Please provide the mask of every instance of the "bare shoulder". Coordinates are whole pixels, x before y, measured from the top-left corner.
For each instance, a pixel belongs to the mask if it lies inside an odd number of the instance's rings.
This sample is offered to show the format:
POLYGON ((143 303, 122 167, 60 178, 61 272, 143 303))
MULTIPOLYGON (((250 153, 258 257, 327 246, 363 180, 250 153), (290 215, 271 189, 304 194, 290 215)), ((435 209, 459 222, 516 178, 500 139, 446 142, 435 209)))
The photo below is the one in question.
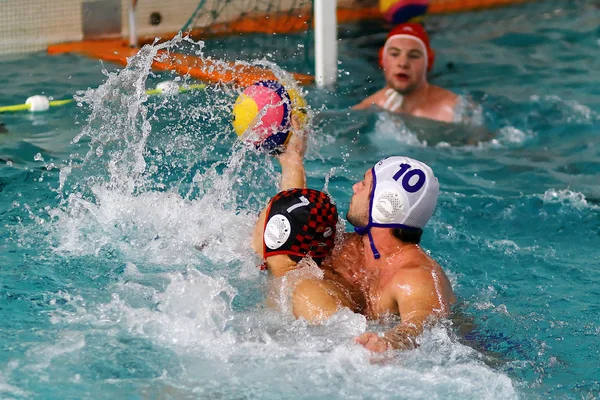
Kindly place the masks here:
POLYGON ((386 88, 383 88, 371 95, 366 98, 358 104, 352 107, 352 109, 365 109, 370 107, 374 105, 378 105, 383 97, 386 88))
POLYGON ((397 284, 406 283, 413 280, 421 282, 432 280, 432 272, 436 267, 432 264, 424 260, 414 260, 404 264, 399 268, 395 270, 393 279, 397 284))
POLYGON ((391 282, 396 298, 411 302, 412 301, 422 302, 423 307, 428 304, 435 308, 441 306, 444 312, 448 312, 448 306, 456 301, 451 284, 440 265, 420 249, 410 254, 406 259, 394 272, 391 282))
POLYGON ((433 274, 442 268, 430 257, 419 248, 416 248, 399 260, 393 276, 393 280, 395 284, 401 284, 405 285, 414 281, 422 285, 428 282, 433 282, 433 274))
POLYGON ((459 96, 449 90, 436 86, 431 86, 429 92, 429 101, 428 106, 426 106, 424 114, 421 116, 444 122, 454 122, 455 118, 455 113, 456 107, 459 101, 459 96))
POLYGON ((451 91, 437 86, 431 86, 431 92, 432 98, 436 103, 447 106, 453 107, 457 104, 459 100, 459 96, 451 91))

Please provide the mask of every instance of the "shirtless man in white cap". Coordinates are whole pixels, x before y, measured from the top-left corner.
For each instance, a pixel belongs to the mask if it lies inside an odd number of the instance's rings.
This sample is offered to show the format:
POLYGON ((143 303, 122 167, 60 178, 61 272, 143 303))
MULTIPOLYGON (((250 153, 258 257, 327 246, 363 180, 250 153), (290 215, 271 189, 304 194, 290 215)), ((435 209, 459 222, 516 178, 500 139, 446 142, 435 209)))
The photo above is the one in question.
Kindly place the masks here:
MULTIPOLYGON (((345 233, 340 242, 320 266, 324 273, 323 279, 309 278, 298 282, 292 294, 293 311, 297 319, 301 317, 313 322, 320 322, 328 318, 344 307, 365 315, 373 321, 395 314, 400 316, 402 322, 381 336, 369 331, 356 338, 357 343, 374 352, 381 352, 390 349, 408 349, 416 347, 415 339, 430 324, 449 315, 451 306, 456 300, 449 281, 441 267, 420 248, 419 244, 423 228, 435 210, 439 188, 438 182, 430 167, 418 161, 405 157, 390 157, 380 161, 366 172, 363 180, 355 184, 347 218, 355 227, 355 233, 345 233)), ((303 152, 294 137, 280 160, 286 176, 294 176, 297 183, 304 183, 303 152)), ((281 271, 281 276, 294 267, 281 271)))
POLYGON ((392 112, 403 113, 445 122, 454 122, 457 118, 456 111, 459 104, 459 97, 450 91, 430 84, 427 79, 427 72, 432 69, 436 53, 431 48, 427 33, 421 25, 416 23, 405 23, 397 26, 390 31, 384 46, 381 50, 379 60, 387 85, 352 108, 363 109, 375 105, 392 112))

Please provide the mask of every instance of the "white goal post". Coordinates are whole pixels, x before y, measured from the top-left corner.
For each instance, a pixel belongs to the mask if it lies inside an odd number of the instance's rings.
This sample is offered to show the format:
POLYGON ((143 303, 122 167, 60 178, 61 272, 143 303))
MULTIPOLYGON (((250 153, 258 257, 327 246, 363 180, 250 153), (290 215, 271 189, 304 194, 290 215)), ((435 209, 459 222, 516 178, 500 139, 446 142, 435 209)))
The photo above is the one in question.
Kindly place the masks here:
POLYGON ((315 42, 315 80, 318 88, 330 87, 334 85, 337 79, 338 67, 337 25, 337 0, 314 0, 315 42))

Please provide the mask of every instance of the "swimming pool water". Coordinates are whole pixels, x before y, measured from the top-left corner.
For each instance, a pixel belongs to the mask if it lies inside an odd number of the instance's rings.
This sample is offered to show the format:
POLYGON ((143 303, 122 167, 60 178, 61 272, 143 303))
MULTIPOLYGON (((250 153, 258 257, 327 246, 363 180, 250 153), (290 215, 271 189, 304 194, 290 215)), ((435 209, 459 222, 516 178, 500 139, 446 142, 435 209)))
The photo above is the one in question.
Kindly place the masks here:
MULTIPOLYGON (((0 58, 0 105, 21 104, 27 96, 43 93, 61 99, 77 93, 78 103, 41 114, 0 114, 10 133, 0 135, 0 209, 2 226, 0 244, 0 398, 100 398, 491 398, 600 398, 599 336, 600 286, 600 106, 599 9, 591 2, 564 2, 563 10, 524 23, 479 25, 452 31, 452 16, 434 20, 433 44, 437 51, 434 82, 481 103, 483 126, 441 124, 369 110, 358 113, 347 109, 383 84, 373 56, 385 33, 355 34, 351 26, 340 43, 340 81, 335 91, 308 89, 307 98, 314 112, 314 129, 306 161, 309 187, 329 190, 345 216, 353 184, 369 166, 384 156, 402 154, 432 165, 441 185, 439 205, 425 232, 422 245, 445 268, 460 300, 460 317, 424 334, 417 350, 376 358, 352 343, 352 338, 368 329, 384 329, 346 310, 322 326, 314 327, 262 307, 268 279, 255 268, 257 261, 247 246, 254 219, 264 202, 276 192, 277 170, 272 161, 237 144, 230 123, 230 110, 238 90, 217 85, 174 98, 145 97, 142 90, 174 76, 149 72, 152 49, 124 69, 73 55, 53 56, 42 54, 0 58), (484 129, 493 137, 479 144, 467 144, 484 129)), ((273 56, 275 62, 292 70, 293 62, 273 56)), ((496 10, 488 15, 499 16, 510 11, 496 10)))

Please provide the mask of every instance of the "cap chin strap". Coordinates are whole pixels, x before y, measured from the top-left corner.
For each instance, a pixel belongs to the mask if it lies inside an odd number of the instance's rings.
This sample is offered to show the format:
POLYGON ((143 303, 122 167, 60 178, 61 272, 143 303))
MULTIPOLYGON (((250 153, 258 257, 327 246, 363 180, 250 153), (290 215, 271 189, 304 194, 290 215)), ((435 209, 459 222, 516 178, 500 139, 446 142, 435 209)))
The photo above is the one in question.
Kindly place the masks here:
POLYGON ((368 222, 365 226, 361 227, 354 227, 354 231, 358 234, 362 236, 366 234, 368 235, 370 246, 373 253, 374 259, 380 259, 381 256, 374 243, 374 240, 371 231, 372 227, 393 228, 398 228, 411 230, 418 229, 413 227, 407 226, 403 224, 397 223, 381 223, 373 221, 373 210, 374 202, 375 190, 377 183, 377 178, 373 167, 372 169, 373 183, 373 189, 370 195, 369 212, 368 222))
POLYGON ((369 239, 370 246, 373 253, 375 259, 379 259, 381 257, 380 254, 375 246, 372 234, 370 230, 371 228, 370 224, 366 225, 368 226, 362 227, 355 227, 354 229, 356 233, 362 236, 362 235, 367 234, 369 239))

